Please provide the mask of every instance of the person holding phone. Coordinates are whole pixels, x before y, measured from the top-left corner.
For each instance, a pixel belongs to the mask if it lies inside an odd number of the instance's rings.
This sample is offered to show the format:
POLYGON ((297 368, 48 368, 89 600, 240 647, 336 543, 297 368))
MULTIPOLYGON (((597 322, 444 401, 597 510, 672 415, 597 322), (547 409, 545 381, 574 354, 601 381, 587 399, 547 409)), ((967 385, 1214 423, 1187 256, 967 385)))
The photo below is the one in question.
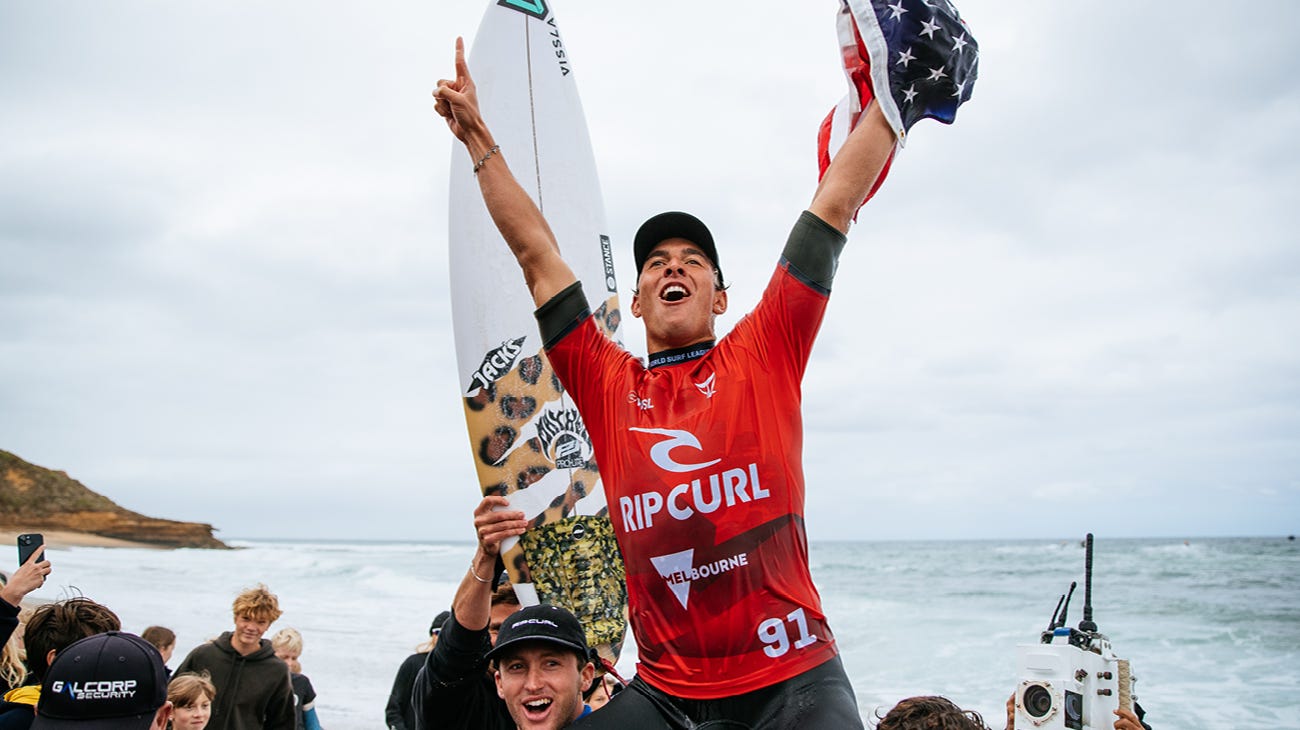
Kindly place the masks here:
POLYGON ((18 616, 22 600, 32 591, 42 586, 46 578, 52 571, 50 562, 44 558, 45 548, 42 541, 30 554, 24 556, 25 551, 20 536, 19 547, 19 556, 27 559, 20 561, 20 566, 0 589, 0 647, 5 644, 18 626, 18 616))

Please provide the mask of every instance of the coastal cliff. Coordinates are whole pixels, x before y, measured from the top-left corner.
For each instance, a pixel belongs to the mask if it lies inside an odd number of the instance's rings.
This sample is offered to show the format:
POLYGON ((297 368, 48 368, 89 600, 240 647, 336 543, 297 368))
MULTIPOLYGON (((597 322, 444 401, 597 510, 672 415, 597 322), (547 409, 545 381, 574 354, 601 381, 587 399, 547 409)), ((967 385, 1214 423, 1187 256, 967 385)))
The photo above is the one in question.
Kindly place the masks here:
POLYGON ((213 527, 209 524, 156 519, 125 509, 60 471, 49 470, 29 463, 9 452, 0 450, 0 530, 14 530, 26 532, 59 531, 77 532, 162 547, 212 548, 225 549, 229 547, 213 536, 213 527))

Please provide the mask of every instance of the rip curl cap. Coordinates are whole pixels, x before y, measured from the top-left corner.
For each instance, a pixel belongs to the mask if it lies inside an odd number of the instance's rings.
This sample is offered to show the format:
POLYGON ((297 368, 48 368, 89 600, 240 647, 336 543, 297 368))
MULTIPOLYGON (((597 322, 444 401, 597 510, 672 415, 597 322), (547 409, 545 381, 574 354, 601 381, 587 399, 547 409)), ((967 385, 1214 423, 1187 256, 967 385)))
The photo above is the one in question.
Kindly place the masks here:
POLYGON ((570 612, 562 607, 543 604, 526 607, 510 615, 503 623, 498 633, 496 646, 486 655, 488 659, 499 659, 511 647, 526 642, 546 642, 556 644, 574 651, 585 658, 590 656, 584 630, 578 619, 570 612))

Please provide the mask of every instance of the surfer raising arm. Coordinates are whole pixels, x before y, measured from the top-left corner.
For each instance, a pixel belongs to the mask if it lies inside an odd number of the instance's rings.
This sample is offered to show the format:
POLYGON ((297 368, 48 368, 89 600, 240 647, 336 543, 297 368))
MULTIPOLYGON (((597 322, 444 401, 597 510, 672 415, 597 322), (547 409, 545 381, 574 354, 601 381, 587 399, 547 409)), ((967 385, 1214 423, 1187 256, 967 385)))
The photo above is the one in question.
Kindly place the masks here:
POLYGON ((509 170, 504 153, 496 144, 479 110, 476 89, 465 59, 463 38, 457 38, 455 57, 456 80, 440 79, 434 94, 436 112, 444 118, 452 134, 464 144, 475 165, 475 173, 487 208, 496 226, 518 261, 535 304, 539 306, 576 281, 576 276, 561 256, 555 237, 543 215, 509 170))
POLYGON ((873 103, 835 156, 819 184, 808 210, 822 220, 843 233, 847 233, 854 214, 864 202, 895 147, 895 137, 878 104, 873 103))
POLYGON ((715 720, 758 730, 789 728, 820 730, 862 728, 861 715, 808 565, 803 458, 802 381, 831 293, 838 261, 854 216, 886 171, 900 136, 939 105, 949 114, 968 95, 974 72, 953 84, 954 55, 974 50, 959 19, 950 4, 900 0, 897 7, 877 1, 842 13, 857 29, 841 29, 840 38, 860 37, 874 29, 873 43, 896 55, 923 42, 900 33, 880 38, 880 23, 907 14, 928 19, 922 33, 936 58, 930 86, 901 77, 908 65, 882 62, 851 79, 872 85, 888 75, 878 98, 857 85, 859 114, 833 156, 823 157, 824 174, 807 210, 798 215, 757 306, 720 339, 715 333, 715 318, 727 310, 728 297, 712 232, 695 216, 674 210, 646 219, 632 241, 637 283, 629 311, 645 323, 647 358, 636 358, 602 330, 612 298, 590 304, 572 268, 562 260, 555 235, 528 193, 516 182, 482 116, 461 40, 456 41, 456 79, 438 82, 435 109, 469 153, 488 212, 521 267, 532 297, 546 358, 578 412, 601 474, 609 516, 626 569, 629 618, 639 652, 636 678, 603 709, 577 721, 581 730, 634 730, 690 727, 715 720))

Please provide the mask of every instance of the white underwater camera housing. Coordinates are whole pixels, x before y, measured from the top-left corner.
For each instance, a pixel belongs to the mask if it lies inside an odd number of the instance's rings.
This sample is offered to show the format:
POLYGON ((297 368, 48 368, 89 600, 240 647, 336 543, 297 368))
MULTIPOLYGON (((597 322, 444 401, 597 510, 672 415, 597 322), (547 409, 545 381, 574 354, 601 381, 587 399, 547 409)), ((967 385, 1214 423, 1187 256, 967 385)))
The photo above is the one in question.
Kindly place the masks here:
POLYGON ((1072 582, 1069 593, 1061 597, 1047 630, 1041 633, 1041 643, 1018 646, 1017 651, 1017 670, 1020 681, 1015 694, 1015 727, 1020 730, 1111 730, 1116 719, 1114 711, 1121 707, 1132 710, 1134 680, 1130 673, 1128 661, 1116 656, 1107 637, 1098 632, 1092 620, 1091 593, 1092 551, 1093 535, 1086 537, 1086 573, 1084 617, 1077 629, 1065 627, 1068 604, 1076 585, 1072 582))

